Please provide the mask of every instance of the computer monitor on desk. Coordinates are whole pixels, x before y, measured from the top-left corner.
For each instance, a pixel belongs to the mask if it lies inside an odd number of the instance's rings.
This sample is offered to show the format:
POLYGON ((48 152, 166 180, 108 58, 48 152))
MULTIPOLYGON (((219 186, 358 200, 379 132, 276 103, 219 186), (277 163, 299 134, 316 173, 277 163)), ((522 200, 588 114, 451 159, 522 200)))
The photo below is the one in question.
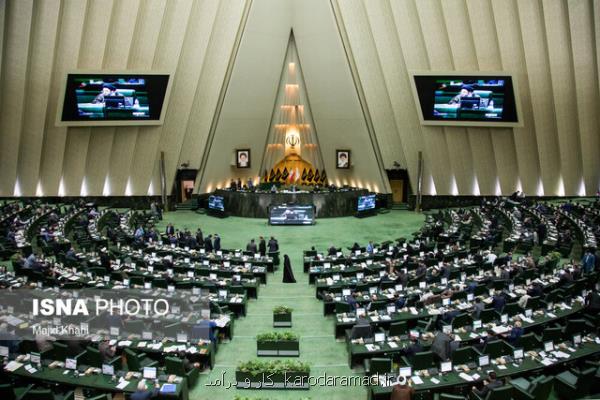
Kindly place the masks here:
POLYGON ((157 377, 157 368, 155 367, 144 367, 143 370, 143 378, 146 379, 155 380, 157 377))
POLYGON ((483 355, 479 357, 478 362, 480 367, 488 366, 490 363, 489 355, 483 355))
POLYGON ((410 367, 400 367, 399 370, 399 376, 408 378, 412 376, 412 368, 410 367))
POLYGON ((452 370, 452 361, 448 361, 444 362, 441 362, 440 367, 440 372, 445 373, 451 372, 452 370))

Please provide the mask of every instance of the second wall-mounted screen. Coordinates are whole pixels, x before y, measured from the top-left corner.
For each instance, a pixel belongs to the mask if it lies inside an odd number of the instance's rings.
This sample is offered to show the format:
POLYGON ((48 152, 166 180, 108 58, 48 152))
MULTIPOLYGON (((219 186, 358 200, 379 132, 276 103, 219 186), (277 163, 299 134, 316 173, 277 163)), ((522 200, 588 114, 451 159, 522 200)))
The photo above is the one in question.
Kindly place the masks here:
POLYGON ((513 78, 509 75, 445 75, 413 74, 414 86, 418 100, 423 124, 440 125, 457 125, 498 126, 515 125, 519 123, 513 78))

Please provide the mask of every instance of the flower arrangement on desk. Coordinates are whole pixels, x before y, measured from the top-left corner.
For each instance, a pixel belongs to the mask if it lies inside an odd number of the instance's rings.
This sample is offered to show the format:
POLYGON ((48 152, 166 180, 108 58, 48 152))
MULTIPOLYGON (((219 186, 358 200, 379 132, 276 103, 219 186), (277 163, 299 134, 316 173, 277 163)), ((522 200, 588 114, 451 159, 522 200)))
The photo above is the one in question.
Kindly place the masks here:
POLYGON ((257 342, 278 341, 298 341, 299 337, 296 333, 289 331, 283 332, 270 332, 258 334, 256 338, 257 342))
POLYGON ((295 360, 278 360, 268 361, 252 360, 250 361, 240 362, 236 369, 237 371, 250 374, 254 376, 261 374, 282 374, 290 372, 310 373, 310 366, 308 363, 295 360))

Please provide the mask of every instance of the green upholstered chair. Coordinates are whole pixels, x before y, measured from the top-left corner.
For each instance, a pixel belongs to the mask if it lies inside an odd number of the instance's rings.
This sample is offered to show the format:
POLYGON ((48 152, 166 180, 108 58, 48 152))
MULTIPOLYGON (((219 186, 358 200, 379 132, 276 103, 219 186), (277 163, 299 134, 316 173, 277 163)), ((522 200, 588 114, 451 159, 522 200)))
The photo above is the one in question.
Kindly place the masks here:
POLYGON ((468 346, 466 347, 458 348, 452 352, 451 359, 454 365, 460 365, 472 363, 478 363, 478 358, 481 354, 472 346, 468 346))
POLYGON ((516 342, 515 345, 516 348, 521 348, 525 351, 533 350, 541 347, 541 343, 537 337, 532 331, 519 337, 516 342))
POLYGON ((133 351, 127 347, 124 351, 126 358, 127 366, 129 371, 133 371, 137 372, 141 371, 145 367, 155 367, 158 363, 149 358, 142 354, 138 354, 133 351))
POLYGON ((503 356, 508 355, 512 356, 514 349, 511 345, 502 340, 496 340, 488 342, 484 347, 483 353, 488 355, 492 358, 497 358, 503 356))
POLYGON ((23 395, 22 400, 55 400, 56 398, 52 390, 50 389, 30 389, 23 395))
POLYGON ((406 335, 408 332, 408 325, 406 321, 398 321, 400 322, 395 322, 390 324, 389 330, 388 332, 388 336, 395 336, 406 335))
POLYGON ((514 387, 513 394, 513 398, 516 400, 545 400, 549 398, 553 386, 554 376, 547 376, 542 375, 530 380, 523 378, 515 378, 509 383, 514 387))
POLYGON ((196 383, 199 376, 199 372, 198 368, 193 368, 189 371, 186 372, 183 360, 173 357, 165 357, 165 368, 167 374, 173 374, 179 376, 186 377, 188 382, 188 387, 193 387, 196 383))
MULTIPOLYGON (((83 362, 87 365, 97 368, 101 368, 103 363, 105 363, 98 349, 94 348, 95 347, 87 346, 85 356, 83 362)), ((116 368, 120 366, 119 364, 121 359, 118 355, 111 360, 107 363, 115 367, 116 368)))
POLYGON ((365 371, 365 375, 375 375, 377 374, 382 375, 391 372, 392 368, 392 360, 389 358, 373 358, 369 359, 366 359, 364 363, 365 371))
POLYGON ((484 400, 511 400, 512 396, 513 386, 509 385, 505 385, 500 387, 495 388, 489 391, 484 398, 482 398, 475 394, 473 394, 473 399, 484 400))
POLYGON ((425 351, 423 352, 419 352, 415 353, 412 357, 407 357, 403 356, 402 359, 405 365, 410 366, 415 371, 423 370, 435 367, 435 360, 434 353, 430 351, 425 351))
POLYGON ((465 397, 461 395, 445 393, 435 393, 434 396, 433 400, 467 400, 467 397, 465 397))
POLYGON ((558 394, 559 398, 566 398, 573 399, 583 397, 588 393, 593 381, 593 377, 596 372, 596 368, 592 367, 581 371, 575 370, 565 371, 557 375, 556 375, 554 384, 555 392, 558 394))

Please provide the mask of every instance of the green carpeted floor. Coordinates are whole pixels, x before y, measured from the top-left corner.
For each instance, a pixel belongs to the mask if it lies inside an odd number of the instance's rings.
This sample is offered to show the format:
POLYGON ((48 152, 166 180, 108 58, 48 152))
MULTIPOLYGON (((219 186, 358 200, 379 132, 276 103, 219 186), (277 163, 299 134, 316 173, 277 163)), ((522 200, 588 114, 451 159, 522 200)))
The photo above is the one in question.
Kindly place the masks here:
POLYGON ((218 233, 222 236, 222 248, 244 248, 251 238, 275 236, 279 240, 281 255, 286 254, 290 256, 297 284, 282 284, 282 269, 268 277, 268 285, 260 287, 258 299, 249 302, 247 317, 236 320, 234 340, 219 347, 216 357, 216 367, 209 373, 203 374, 199 383, 190 393, 190 399, 233 399, 236 395, 253 398, 284 399, 318 399, 339 400, 366 399, 367 393, 364 387, 313 387, 308 391, 252 390, 240 390, 224 387, 234 382, 235 367, 238 361, 256 359, 256 334, 272 330, 272 307, 284 304, 293 308, 293 330, 301 336, 301 360, 311 363, 311 375, 348 376, 353 374, 348 365, 348 355, 345 344, 334 339, 334 323, 332 317, 323 317, 323 303, 315 298, 315 288, 308 284, 308 276, 302 272, 302 252, 314 245, 322 252, 333 244, 337 246, 350 246, 355 242, 365 245, 370 240, 381 241, 410 235, 421 227, 424 216, 406 211, 395 211, 369 218, 359 219, 353 217, 332 219, 319 219, 315 226, 268 226, 266 219, 252 219, 231 217, 226 219, 219 219, 187 211, 166 213, 159 227, 162 231, 169 221, 179 229, 188 228, 194 232, 200 226, 205 234, 218 233), (225 385, 208 386, 224 378, 225 385))

